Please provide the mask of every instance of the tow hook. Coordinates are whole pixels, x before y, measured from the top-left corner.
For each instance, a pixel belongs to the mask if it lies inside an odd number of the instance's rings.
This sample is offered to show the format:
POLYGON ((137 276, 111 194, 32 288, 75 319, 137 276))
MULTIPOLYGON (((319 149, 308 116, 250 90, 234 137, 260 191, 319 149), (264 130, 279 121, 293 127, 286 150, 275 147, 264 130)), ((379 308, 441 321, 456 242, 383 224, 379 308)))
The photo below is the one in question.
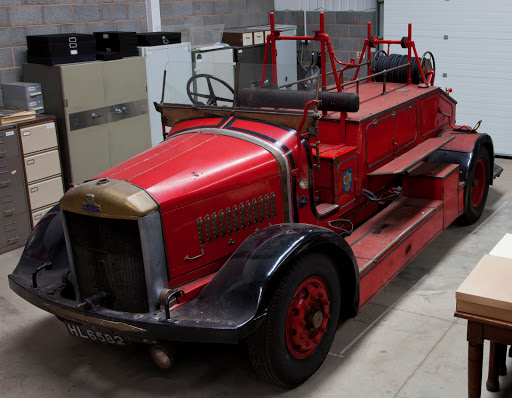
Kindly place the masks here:
POLYGON ((87 310, 96 311, 100 306, 102 302, 110 296, 109 293, 105 292, 100 292, 100 293, 92 296, 85 299, 80 303, 76 305, 76 309, 87 310))
POLYGON ((173 345, 165 344, 156 344, 150 348, 150 352, 151 358, 157 366, 163 369, 168 369, 172 367, 175 363, 176 355, 176 347, 173 345))

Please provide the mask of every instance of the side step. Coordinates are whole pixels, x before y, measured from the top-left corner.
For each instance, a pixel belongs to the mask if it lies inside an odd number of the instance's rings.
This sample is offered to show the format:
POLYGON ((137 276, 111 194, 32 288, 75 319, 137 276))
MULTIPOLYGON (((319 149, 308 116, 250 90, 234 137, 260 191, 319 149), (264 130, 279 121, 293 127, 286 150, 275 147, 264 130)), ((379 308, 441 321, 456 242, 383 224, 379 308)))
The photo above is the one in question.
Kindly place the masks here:
POLYGON ((402 198, 365 223, 346 239, 351 246, 359 266, 361 283, 360 292, 360 309, 364 306, 381 290, 433 240, 444 230, 443 221, 443 201, 430 199, 401 197, 402 198))
POLYGON ((401 174, 414 166, 427 157, 432 153, 456 137, 451 136, 449 137, 437 137, 428 139, 422 143, 378 169, 368 174, 368 175, 372 176, 394 174, 401 174))
POLYGON ((494 162, 493 173, 493 179, 495 179, 501 176, 502 172, 503 172, 503 168, 495 163, 494 162))

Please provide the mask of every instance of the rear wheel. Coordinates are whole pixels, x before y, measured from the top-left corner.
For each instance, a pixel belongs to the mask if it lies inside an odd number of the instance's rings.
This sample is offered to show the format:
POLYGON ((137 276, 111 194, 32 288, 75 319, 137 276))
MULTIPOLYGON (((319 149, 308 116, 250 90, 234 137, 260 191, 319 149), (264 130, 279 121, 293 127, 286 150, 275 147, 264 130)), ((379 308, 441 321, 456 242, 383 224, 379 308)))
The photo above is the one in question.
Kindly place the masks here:
POLYGON ((481 147, 476 154, 476 160, 469 171, 465 189, 464 204, 464 213, 461 217, 460 220, 463 224, 468 225, 475 223, 481 216, 485 207, 490 183, 489 179, 491 163, 490 162, 490 157, 486 148, 481 147))
POLYGON ((296 260, 283 278, 271 301, 265 321, 248 339, 249 355, 256 372, 269 381, 285 387, 295 387, 307 380, 322 364, 328 352, 335 334, 340 312, 341 298, 340 284, 337 271, 331 259, 323 253, 310 253, 296 260))

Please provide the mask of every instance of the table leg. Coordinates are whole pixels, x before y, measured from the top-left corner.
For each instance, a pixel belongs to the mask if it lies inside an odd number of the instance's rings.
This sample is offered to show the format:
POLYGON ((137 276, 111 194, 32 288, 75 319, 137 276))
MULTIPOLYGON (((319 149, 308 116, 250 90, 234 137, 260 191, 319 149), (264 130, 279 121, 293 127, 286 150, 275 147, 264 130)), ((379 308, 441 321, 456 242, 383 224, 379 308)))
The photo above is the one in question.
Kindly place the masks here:
POLYGON ((483 355, 483 343, 475 343, 469 342, 468 357, 468 398, 480 398, 481 394, 482 375, 483 355))
POLYGON ((507 350, 507 345, 505 344, 497 343, 496 348, 496 354, 498 358, 499 370, 499 376, 503 376, 507 375, 506 356, 507 350))
POLYGON ((488 391, 492 392, 496 392, 500 391, 499 384, 499 372, 501 361, 500 355, 498 355, 497 351, 501 351, 498 348, 499 343, 492 341, 490 343, 489 366, 488 378, 486 383, 486 387, 488 391))
POLYGON ((481 394, 482 375, 483 355, 483 323, 468 320, 467 332, 468 348, 468 398, 480 398, 481 394))

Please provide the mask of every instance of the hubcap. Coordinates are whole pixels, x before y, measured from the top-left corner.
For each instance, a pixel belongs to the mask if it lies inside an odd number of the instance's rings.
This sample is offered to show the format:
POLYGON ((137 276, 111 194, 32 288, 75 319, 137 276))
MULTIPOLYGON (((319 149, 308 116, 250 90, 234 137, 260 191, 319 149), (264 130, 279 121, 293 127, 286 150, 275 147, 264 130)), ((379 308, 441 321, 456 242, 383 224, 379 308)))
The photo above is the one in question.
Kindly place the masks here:
POLYGON ((297 289, 293 297, 288 311, 286 325, 286 341, 288 349, 291 355, 298 359, 303 359, 311 355, 318 346, 327 330, 326 328, 328 320, 330 317, 330 295, 326 284, 321 278, 314 276, 306 279, 297 289))
POLYGON ((486 184, 486 167, 483 159, 479 159, 475 166, 473 173, 473 179, 471 183, 471 190, 470 195, 472 206, 476 209, 481 203, 484 195, 486 184))

